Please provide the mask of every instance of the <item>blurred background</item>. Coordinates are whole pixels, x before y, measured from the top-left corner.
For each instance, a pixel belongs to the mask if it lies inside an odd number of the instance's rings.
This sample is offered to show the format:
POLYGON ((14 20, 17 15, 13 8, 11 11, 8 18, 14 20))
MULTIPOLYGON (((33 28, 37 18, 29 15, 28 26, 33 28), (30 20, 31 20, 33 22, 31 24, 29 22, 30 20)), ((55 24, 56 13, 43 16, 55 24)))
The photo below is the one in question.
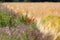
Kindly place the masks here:
POLYGON ((0 0, 0 2, 60 2, 60 0, 0 0))

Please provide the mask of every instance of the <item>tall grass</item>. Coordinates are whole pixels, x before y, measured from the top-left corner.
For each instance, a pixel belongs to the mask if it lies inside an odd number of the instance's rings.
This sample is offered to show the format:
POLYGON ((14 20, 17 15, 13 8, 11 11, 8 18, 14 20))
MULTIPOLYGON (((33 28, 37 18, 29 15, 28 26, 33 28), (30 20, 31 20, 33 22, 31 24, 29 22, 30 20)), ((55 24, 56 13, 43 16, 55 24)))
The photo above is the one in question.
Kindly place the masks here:
MULTIPOLYGON (((30 32, 30 31, 33 31, 34 30, 38 31, 37 27, 36 27, 36 22, 33 21, 33 20, 27 17, 27 15, 23 16, 23 15, 17 15, 17 14, 11 12, 7 12, 7 11, 0 11, 0 27, 4 28, 3 27, 9 27, 9 30, 7 31, 8 32, 8 31, 11 31, 11 36, 8 35, 7 34, 5 34, 6 32, 5 33, 3 32, 3 33, 2 32, 0 36, 2 35, 2 37, 0 37, 1 40, 34 40, 34 36, 32 36, 32 32, 30 32), (13 28, 13 27, 16 28, 16 30, 18 30, 17 28, 19 28, 17 26, 21 27, 20 28, 19 31, 21 31, 22 30, 22 32, 18 32, 18 31, 16 31, 17 32, 17 36, 15 36, 16 34, 14 34, 15 31, 14 32, 10 30, 14 30, 10 28, 13 28), (29 31, 31 35, 29 35, 29 31), (21 33, 23 34, 21 35, 21 33), (22 24, 23 24, 23 25, 22 24), (21 25, 22 25, 22 26, 21 25), (24 29, 25 29, 25 30, 24 29), (19 36, 18 35, 19 35, 19 36), (31 39, 30 39, 31 38, 31 39)), ((33 34, 34 34, 34 33, 33 34)))
POLYGON ((45 33, 40 32, 37 27, 36 24, 36 23, 33 19, 28 17, 27 15, 23 16, 24 15, 18 15, 13 12, 9 11, 11 12, 4 11, 0 11, 0 26, 1 28, 8 27, 9 27, 7 31, 9 33, 7 34, 5 30, 4 32, 0 33, 0 39, 3 40, 49 40, 51 39, 47 39, 49 38, 53 39, 50 37, 53 37, 51 35, 47 36, 49 34, 45 35, 43 34, 45 33), (8 35, 10 32, 11 34, 12 35, 8 35), (44 36, 44 37, 43 38, 43 36, 44 36))

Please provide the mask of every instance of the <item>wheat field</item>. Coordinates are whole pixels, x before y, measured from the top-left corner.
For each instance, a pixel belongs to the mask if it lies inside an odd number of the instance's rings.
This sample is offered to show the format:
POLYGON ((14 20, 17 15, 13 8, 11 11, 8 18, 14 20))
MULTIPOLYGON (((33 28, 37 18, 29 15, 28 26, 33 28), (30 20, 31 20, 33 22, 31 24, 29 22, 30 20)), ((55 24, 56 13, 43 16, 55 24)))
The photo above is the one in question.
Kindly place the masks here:
MULTIPOLYGON (((29 17, 33 17, 36 18, 37 22, 37 26, 40 26, 41 26, 39 22, 40 22, 40 18, 43 17, 47 16, 48 15, 55 15, 60 16, 60 3, 55 3, 49 2, 51 3, 45 2, 40 3, 42 2, 38 3, 3 3, 1 4, 5 6, 9 9, 12 9, 14 12, 18 14, 18 15, 22 14, 26 15, 24 14, 28 14, 29 17)), ((58 34, 59 35, 60 35, 60 33, 58 34)), ((37 27, 39 28, 41 27, 37 27)), ((55 30, 57 30, 56 28, 55 30)), ((58 38, 57 40, 59 40, 58 38)), ((46 26, 46 28, 47 28, 47 27, 46 26)), ((55 33, 54 32, 54 34, 55 34, 55 33)), ((60 38, 60 37, 59 37, 59 38, 60 38)))
POLYGON ((29 15, 30 13, 31 15, 36 17, 40 17, 45 15, 45 16, 49 14, 58 15, 60 16, 60 3, 55 3, 49 2, 51 3, 45 2, 40 3, 42 2, 38 3, 5 3, 1 4, 7 6, 7 8, 12 9, 19 14, 20 13, 26 13, 27 10, 29 15))

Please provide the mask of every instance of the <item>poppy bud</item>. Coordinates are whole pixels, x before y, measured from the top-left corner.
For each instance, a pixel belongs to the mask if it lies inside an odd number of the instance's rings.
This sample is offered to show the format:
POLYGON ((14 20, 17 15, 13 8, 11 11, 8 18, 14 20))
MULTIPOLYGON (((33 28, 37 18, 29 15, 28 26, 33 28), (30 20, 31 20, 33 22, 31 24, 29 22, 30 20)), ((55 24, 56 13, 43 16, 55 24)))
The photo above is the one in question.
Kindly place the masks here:
POLYGON ((36 20, 34 19, 33 17, 32 21, 36 20))

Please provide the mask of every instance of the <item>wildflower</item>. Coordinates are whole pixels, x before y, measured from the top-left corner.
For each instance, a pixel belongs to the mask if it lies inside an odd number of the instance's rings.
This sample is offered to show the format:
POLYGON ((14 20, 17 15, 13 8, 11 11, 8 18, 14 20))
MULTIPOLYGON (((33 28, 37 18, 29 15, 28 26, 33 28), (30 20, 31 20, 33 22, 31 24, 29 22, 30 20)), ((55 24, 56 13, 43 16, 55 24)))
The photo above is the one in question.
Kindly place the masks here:
POLYGON ((30 23, 31 19, 30 18, 26 18, 26 22, 29 23, 30 23))

